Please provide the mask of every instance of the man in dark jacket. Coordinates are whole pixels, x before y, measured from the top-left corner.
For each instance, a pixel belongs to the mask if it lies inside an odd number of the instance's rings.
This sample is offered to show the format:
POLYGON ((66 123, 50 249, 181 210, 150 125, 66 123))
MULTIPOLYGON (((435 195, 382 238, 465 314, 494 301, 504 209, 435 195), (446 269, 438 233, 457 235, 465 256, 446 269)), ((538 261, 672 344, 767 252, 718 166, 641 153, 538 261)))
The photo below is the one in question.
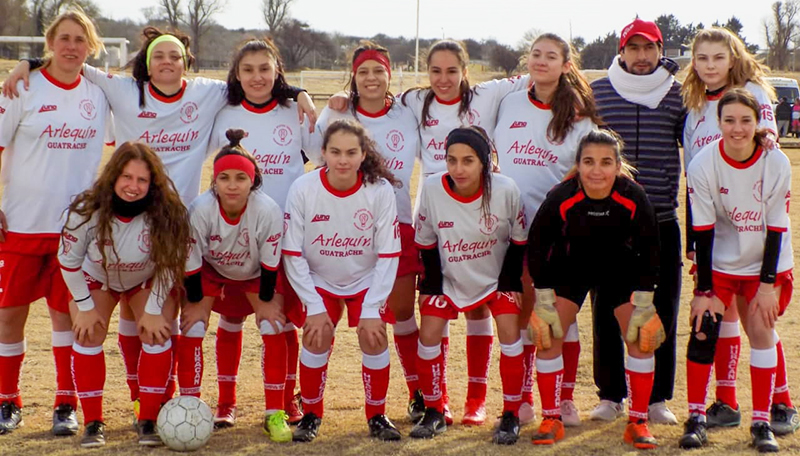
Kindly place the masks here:
POLYGON ((792 111, 792 106, 785 97, 781 97, 780 101, 775 109, 779 137, 787 137, 789 130, 789 126, 791 121, 792 111))
MULTIPOLYGON (((680 69, 674 61, 662 57, 662 36, 657 24, 637 19, 623 29, 620 38, 620 51, 608 71, 608 77, 597 80, 591 84, 599 112, 608 127, 624 138, 624 157, 637 168, 636 180, 645 190, 656 212, 660 241, 660 271, 654 302, 668 338, 655 353, 655 379, 650 401, 649 418, 654 423, 677 424, 677 419, 665 404, 673 395, 676 361, 676 326, 680 299, 682 259, 681 238, 677 215, 679 184, 681 169, 679 146, 686 114, 680 93, 681 85, 673 76, 680 69)), ((612 312, 593 311, 594 339, 594 377, 601 403, 589 414, 592 419, 613 420, 622 413, 622 402, 627 394, 623 359, 624 351, 619 328, 612 312)), ((606 306, 602 296, 593 295, 593 309, 606 306)))

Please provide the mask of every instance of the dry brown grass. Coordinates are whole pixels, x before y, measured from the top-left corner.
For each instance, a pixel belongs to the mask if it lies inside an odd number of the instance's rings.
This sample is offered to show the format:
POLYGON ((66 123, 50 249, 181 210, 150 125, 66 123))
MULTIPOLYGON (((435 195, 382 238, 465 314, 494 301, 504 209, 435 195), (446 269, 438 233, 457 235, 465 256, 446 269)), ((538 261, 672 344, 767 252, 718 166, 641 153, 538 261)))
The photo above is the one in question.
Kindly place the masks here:
MULTIPOLYGON (((535 428, 530 425, 524 428, 522 440, 512 448, 500 448, 490 443, 492 428, 490 424, 477 428, 453 427, 445 434, 429 441, 417 441, 407 438, 398 443, 380 443, 368 438, 363 408, 363 391, 360 378, 360 354, 354 331, 341 327, 331 361, 326 394, 327 409, 320 437, 311 444, 274 444, 260 430, 263 411, 263 393, 260 369, 260 338, 251 318, 246 327, 239 387, 239 418, 235 428, 217 433, 199 454, 294 454, 345 455, 378 454, 497 455, 525 453, 585 455, 635 453, 621 438, 625 422, 622 418, 613 423, 585 422, 580 428, 567 430, 567 438, 551 449, 535 448, 528 441, 535 428)), ((83 454, 77 445, 77 438, 54 438, 49 433, 54 382, 53 363, 50 348, 50 326, 44 301, 32 304, 27 329, 28 350, 22 374, 25 426, 13 434, 0 437, 0 454, 42 456, 83 454)), ((129 454, 133 453, 170 454, 164 449, 147 450, 137 447, 131 424, 132 413, 121 359, 116 342, 116 314, 105 346, 108 371, 104 404, 108 446, 91 454, 129 454)), ((466 388, 465 326, 463 319, 452 323, 449 389, 455 418, 460 419, 466 388)), ((575 397, 584 419, 596 402, 592 377, 590 309, 588 305, 579 316, 582 350, 575 397)), ((670 405, 681 421, 686 418, 685 349, 688 335, 687 312, 690 299, 690 280, 684 268, 684 285, 678 336, 678 363, 675 397, 670 405)), ((710 432, 710 446, 691 455, 751 454, 747 424, 739 428, 710 432)), ((778 323, 788 360, 790 381, 800 379, 800 365, 797 361, 800 343, 795 327, 800 321, 800 310, 795 302, 778 323)), ((387 412, 406 436, 412 427, 405 416, 406 389, 399 363, 392 349, 392 371, 387 412)), ((214 314, 204 346, 206 355, 203 398, 213 407, 216 403, 214 340, 217 318, 214 314)), ((654 426, 651 430, 663 446, 651 454, 685 454, 676 446, 683 429, 679 426, 654 426)), ((746 424, 751 412, 748 367, 749 351, 745 340, 740 365, 739 397, 746 424)), ((491 415, 498 414, 503 406, 497 362, 500 353, 495 343, 487 408, 491 415)), ((800 453, 800 435, 779 439, 784 454, 800 453)), ((800 181, 800 151, 789 150, 796 190, 800 181)), ((795 252, 800 252, 798 224, 793 230, 795 252)), ((210 181, 210 163, 205 164, 203 183, 210 181)), ((792 218, 797 220, 800 210, 796 204, 792 206, 792 218)), ((0 62, 0 74, 14 63, 0 62)), ((488 75, 473 75, 473 81, 488 79, 488 75)), ((321 91, 327 88, 313 86, 311 91, 321 91)), ((112 150, 106 149, 106 159, 112 150)))

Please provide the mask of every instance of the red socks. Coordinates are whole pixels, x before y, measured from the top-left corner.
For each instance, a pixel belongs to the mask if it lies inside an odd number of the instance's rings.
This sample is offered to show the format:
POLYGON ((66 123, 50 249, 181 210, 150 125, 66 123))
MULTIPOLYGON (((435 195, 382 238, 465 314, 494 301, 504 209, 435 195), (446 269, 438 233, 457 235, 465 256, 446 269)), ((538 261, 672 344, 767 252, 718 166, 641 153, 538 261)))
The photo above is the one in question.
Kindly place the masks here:
POLYGON ((165 395, 167 383, 169 379, 172 366, 172 341, 168 340, 164 345, 155 345, 143 344, 138 366, 139 378, 140 420, 156 420, 160 406, 165 395))
POLYGON ((564 371, 563 357, 559 356, 556 358, 547 360, 539 358, 536 359, 537 381, 540 396, 542 412, 542 417, 560 417, 561 386, 563 381, 564 371))
POLYGON ((26 343, 24 339, 23 341, 11 344, 4 344, 0 343, 0 372, 3 372, 0 376, 0 402, 11 401, 21 408, 22 404, 19 387, 19 381, 22 363, 24 358, 26 347, 26 343))
POLYGON ((385 414, 385 409, 387 393, 389 384, 390 366, 390 356, 388 348, 383 353, 376 355, 369 355, 362 352, 362 377, 365 393, 365 412, 367 420, 378 414, 385 414))
POLYGON ((441 345, 437 345, 429 347, 423 345, 421 341, 418 343, 417 362, 417 369, 419 376, 419 384, 421 388, 426 407, 432 407, 443 413, 444 402, 445 395, 443 378, 445 369, 444 358, 441 345))
POLYGON ((243 323, 231 323, 220 318, 216 336, 216 353, 217 377, 219 393, 218 402, 219 405, 235 406, 237 402, 236 391, 236 385, 242 350, 242 333, 243 323))
POLYGON ((789 392, 789 389, 785 358, 783 347, 776 331, 772 331, 776 345, 777 357, 776 378, 773 399, 773 403, 778 404, 783 404, 789 407, 793 407, 789 392))
POLYGON ((72 370, 75 380, 75 387, 81 403, 85 425, 93 421, 104 421, 103 414, 103 393, 106 376, 106 369, 105 358, 102 346, 92 347, 83 347, 76 343, 71 347, 72 353, 72 370))
POLYGON ((139 357, 142 345, 138 335, 137 324, 133 321, 124 319, 120 317, 119 322, 118 346, 124 362, 126 372, 127 382, 130 392, 131 401, 136 400, 139 396, 138 369, 139 357))
POLYGON ((72 331, 52 331, 51 336, 52 349, 54 357, 57 387, 55 397, 54 408, 61 404, 68 404, 76 411, 78 399, 75 389, 76 389, 71 366, 72 350, 74 339, 72 331))
POLYGON ((468 375, 469 379, 467 393, 467 400, 474 399, 485 402, 487 390, 489 368, 491 361, 491 353, 493 342, 493 331, 492 318, 489 317, 481 320, 466 320, 466 341, 467 363, 468 375))
POLYGON ((755 349, 751 348, 750 367, 753 411, 752 419, 754 423, 760 421, 769 423, 770 419, 770 410, 772 403, 773 392, 775 383, 775 377, 777 362, 777 351, 775 346, 767 349, 755 349))
POLYGON ((284 334, 286 342, 287 352, 287 371, 284 392, 284 406, 290 404, 294 399, 295 390, 296 386, 299 355, 299 344, 297 330, 290 322, 291 329, 284 329, 284 334))
POLYGON ((712 370, 712 364, 700 364, 687 359, 687 395, 689 411, 689 415, 696 414, 706 416, 706 411, 705 403, 712 370))
POLYGON ((206 332, 204 323, 200 321, 194 324, 191 328, 182 335, 178 351, 178 377, 180 388, 180 395, 186 395, 200 397, 201 393, 201 387, 204 369, 203 340, 206 332))
MULTIPOLYGON (((449 399, 447 391, 447 361, 449 354, 449 320, 443 330, 442 339, 440 344, 442 357, 442 367, 440 372, 442 401, 445 405, 449 403, 449 399)), ((420 375, 419 370, 418 371, 418 375, 420 375)), ((420 381, 421 383, 421 376, 420 381)))
POLYGON ((524 371, 522 393, 522 402, 533 406, 533 396, 534 374, 536 347, 530 339, 527 329, 524 330, 520 330, 520 334, 523 345, 523 369, 524 371))
POLYGON ((628 397, 629 421, 648 420, 648 407, 654 380, 655 360, 653 354, 648 358, 635 358, 628 356, 626 362, 626 381, 628 388, 628 397))
MULTIPOLYGON (((181 339, 179 325, 179 321, 176 319, 171 322, 171 326, 172 362, 164 396, 161 403, 165 403, 171 399, 172 399, 177 389, 178 381, 178 371, 179 351, 181 339)), ((199 395, 199 389, 197 394, 199 395)))
POLYGON ((571 325, 568 329, 563 342, 562 351, 562 355, 564 359, 564 377, 562 385, 561 400, 573 400, 573 397, 581 348, 579 337, 578 327, 577 322, 571 325))
POLYGON ((324 410, 323 398, 327 375, 328 358, 330 350, 320 354, 315 354, 310 352, 304 348, 301 353, 300 358, 300 386, 304 414, 313 413, 322 419, 324 410))
POLYGON ((741 348, 741 339, 740 335, 739 321, 732 322, 723 321, 721 325, 719 338, 716 344, 715 358, 716 390, 716 398, 735 409, 739 408, 736 396, 736 389, 737 371, 741 348))
POLYGON ((395 346, 401 366, 403 370, 409 393, 409 398, 413 398, 414 393, 419 389, 419 380, 416 361, 419 332, 415 317, 405 321, 398 321, 393 327, 393 334, 395 346))
POLYGON ((261 361, 265 399, 265 409, 269 415, 279 410, 284 410, 284 389, 286 384, 287 360, 287 351, 286 336, 282 333, 275 333, 274 329, 268 321, 262 321, 260 325, 260 330, 263 344, 261 361))
POLYGON ((511 412, 517 417, 522 398, 522 389, 524 370, 524 357, 522 340, 518 340, 514 343, 509 345, 500 344, 501 354, 499 367, 502 384, 504 405, 503 412, 511 412))

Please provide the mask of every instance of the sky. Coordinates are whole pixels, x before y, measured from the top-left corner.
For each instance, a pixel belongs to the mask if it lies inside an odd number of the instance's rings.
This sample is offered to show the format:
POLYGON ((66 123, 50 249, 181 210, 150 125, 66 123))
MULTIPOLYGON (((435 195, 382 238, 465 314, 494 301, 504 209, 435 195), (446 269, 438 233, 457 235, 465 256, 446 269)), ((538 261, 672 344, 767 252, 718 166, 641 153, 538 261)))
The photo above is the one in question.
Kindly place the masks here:
MULTIPOLYGON (((527 30, 534 29, 543 32, 553 32, 565 38, 581 36, 588 42, 611 31, 618 32, 637 15, 643 19, 652 20, 663 14, 674 14, 681 24, 702 23, 708 27, 715 21, 724 22, 733 14, 743 23, 743 34, 749 43, 756 43, 766 48, 763 22, 770 17, 770 9, 775 0, 748 0, 724 2, 720 0, 557 0, 550 2, 535 0, 420 0, 419 33, 421 38, 492 39, 514 46, 518 44, 527 30)), ((290 11, 291 16, 307 23, 314 29, 357 36, 370 37, 380 33, 392 36, 414 37, 416 33, 416 16, 417 0, 293 0, 290 11)), ((261 10, 261 0, 228 0, 226 10, 216 17, 217 22, 228 28, 256 29, 265 27, 261 10)), ((95 0, 105 16, 117 19, 129 18, 139 22, 144 22, 142 8, 157 5, 157 0, 120 1, 116 0, 95 0)))

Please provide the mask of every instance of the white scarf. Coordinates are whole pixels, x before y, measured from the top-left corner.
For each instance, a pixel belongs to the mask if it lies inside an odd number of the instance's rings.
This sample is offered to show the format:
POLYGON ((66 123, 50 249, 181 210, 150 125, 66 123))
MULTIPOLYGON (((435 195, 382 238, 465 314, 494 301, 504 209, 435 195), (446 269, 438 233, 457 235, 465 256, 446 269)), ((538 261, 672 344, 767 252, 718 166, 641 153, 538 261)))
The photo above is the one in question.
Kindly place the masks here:
POLYGON ((651 109, 657 108, 661 101, 673 85, 674 77, 663 65, 658 66, 653 73, 645 75, 637 75, 628 72, 619 65, 619 56, 616 56, 613 61, 608 71, 608 76, 610 81, 616 92, 629 102, 646 106, 651 109))

